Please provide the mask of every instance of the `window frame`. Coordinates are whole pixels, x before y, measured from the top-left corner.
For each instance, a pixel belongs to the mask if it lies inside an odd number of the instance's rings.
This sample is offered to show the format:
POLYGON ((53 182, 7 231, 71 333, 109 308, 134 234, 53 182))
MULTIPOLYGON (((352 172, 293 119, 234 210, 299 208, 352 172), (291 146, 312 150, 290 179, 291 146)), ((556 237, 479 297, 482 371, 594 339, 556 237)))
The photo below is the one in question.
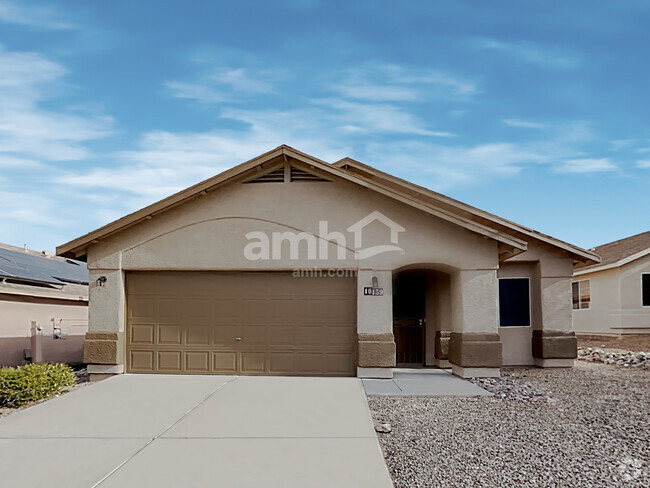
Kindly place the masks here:
POLYGON ((507 325, 505 326, 501 325, 501 308, 500 287, 499 290, 499 295, 497 298, 498 324, 499 328, 507 329, 528 328, 532 328, 532 295, 531 278, 526 276, 514 276, 510 277, 498 277, 498 283, 502 280, 519 280, 523 279, 527 280, 528 284, 528 301, 529 299, 528 308, 529 315, 528 320, 528 325, 507 325))
POLYGON ((648 305, 644 305, 643 297, 644 293, 643 284, 643 279, 644 275, 649 275, 650 277, 650 272, 643 272, 641 273, 640 274, 640 291, 641 307, 644 308, 650 308, 650 302, 648 305))
POLYGON ((583 310, 588 310, 592 309, 592 292, 591 287, 590 278, 580 280, 572 281, 572 312, 583 310), (589 281, 589 301, 586 303, 590 304, 586 307, 582 307, 581 294, 581 287, 580 283, 589 281), (578 308, 573 308, 573 285, 574 283, 578 284, 578 308))

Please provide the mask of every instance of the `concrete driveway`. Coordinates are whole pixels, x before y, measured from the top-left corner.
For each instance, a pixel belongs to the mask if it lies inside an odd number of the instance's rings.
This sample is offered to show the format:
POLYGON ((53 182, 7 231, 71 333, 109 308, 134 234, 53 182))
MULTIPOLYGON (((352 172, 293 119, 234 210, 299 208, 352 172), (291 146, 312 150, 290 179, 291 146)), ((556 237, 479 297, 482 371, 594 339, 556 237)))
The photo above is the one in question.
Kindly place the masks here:
POLYGON ((320 378, 122 375, 98 383, 0 419, 0 478, 2 486, 95 487, 256 487, 369 487, 393 487, 374 430, 361 381, 354 378, 320 378))

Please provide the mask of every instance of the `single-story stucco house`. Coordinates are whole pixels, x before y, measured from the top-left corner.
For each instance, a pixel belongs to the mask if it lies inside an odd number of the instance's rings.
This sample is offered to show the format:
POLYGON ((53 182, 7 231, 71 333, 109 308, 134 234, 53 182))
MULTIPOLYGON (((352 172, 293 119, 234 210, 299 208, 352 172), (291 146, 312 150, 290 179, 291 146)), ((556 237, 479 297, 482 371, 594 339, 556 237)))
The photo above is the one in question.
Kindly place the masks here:
POLYGON ((650 333, 650 231, 596 247, 593 251, 602 257, 602 262, 576 269, 573 281, 573 314, 575 331, 580 334, 595 334, 610 335, 650 333))
POLYGON ((572 325, 571 284, 574 266, 600 262, 598 255, 508 221, 347 158, 330 164, 286 146, 282 146, 57 248, 58 255, 87 260, 90 271, 90 324, 85 343, 85 359, 93 376, 123 373, 304 375, 391 377, 395 364, 449 366, 461 377, 498 375, 502 365, 571 366, 576 355, 576 340, 572 325))
POLYGON ((81 363, 83 359, 83 347, 85 335, 88 329, 88 271, 85 263, 55 256, 48 252, 41 252, 0 244, 0 367, 21 365, 31 361, 81 363), (38 343, 31 340, 34 333, 40 336, 38 343))

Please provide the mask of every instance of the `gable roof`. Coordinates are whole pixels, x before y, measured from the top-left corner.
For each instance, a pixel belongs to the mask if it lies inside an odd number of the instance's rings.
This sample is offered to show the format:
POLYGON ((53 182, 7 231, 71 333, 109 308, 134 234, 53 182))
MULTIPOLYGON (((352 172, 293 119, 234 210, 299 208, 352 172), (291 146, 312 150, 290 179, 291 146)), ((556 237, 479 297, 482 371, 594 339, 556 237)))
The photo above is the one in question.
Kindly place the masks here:
POLYGON ((586 266, 576 271, 576 275, 616 268, 650 254, 650 230, 636 235, 615 241, 594 248, 594 251, 602 257, 601 263, 586 266))
POLYGON ((566 250, 579 263, 600 263, 600 256, 596 253, 581 248, 502 218, 421 186, 383 172, 365 164, 349 158, 345 158, 333 164, 333 165, 367 180, 374 181, 393 188, 410 193, 416 197, 458 214, 474 222, 492 227, 526 241, 532 238, 539 241, 566 250))
MULTIPOLYGON (((455 201, 429 190, 391 176, 347 158, 334 164, 330 164, 285 145, 277 148, 135 212, 58 247, 57 255, 79 258, 86 255, 88 246, 138 223, 152 218, 176 206, 214 190, 220 186, 258 170, 267 169, 282 159, 287 162, 291 159, 297 163, 375 191, 388 197, 497 241, 499 245, 500 256, 504 259, 523 252, 527 249, 526 237, 536 231, 517 232, 505 225, 495 225, 497 217, 456 201, 456 206, 447 204, 441 199, 431 198, 434 196, 441 197, 455 203, 455 201), (350 168, 363 168, 364 175, 350 168), (492 218, 475 218, 478 213, 492 218), (374 173, 375 177, 368 177, 368 172, 374 173)), ((569 251, 577 262, 598 262, 599 258, 596 254, 559 241, 548 236, 544 236, 547 243, 569 251)), ((517 229, 526 229, 515 224, 509 223, 517 229)))

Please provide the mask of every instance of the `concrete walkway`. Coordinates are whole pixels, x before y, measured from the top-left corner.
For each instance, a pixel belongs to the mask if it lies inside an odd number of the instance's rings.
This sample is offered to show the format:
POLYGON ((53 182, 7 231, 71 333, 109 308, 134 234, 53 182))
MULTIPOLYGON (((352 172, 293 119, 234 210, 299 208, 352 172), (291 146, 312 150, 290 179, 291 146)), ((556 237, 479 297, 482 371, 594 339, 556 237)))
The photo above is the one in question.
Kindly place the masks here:
POLYGON ((394 369, 394 379, 362 379, 365 390, 368 395, 389 396, 488 396, 492 394, 470 382, 457 377, 446 370, 434 368, 394 369))
POLYGON ((361 382, 354 378, 313 378, 120 375, 0 419, 0 482, 1 486, 94 487, 256 487, 358 487, 389 488, 392 484, 374 430, 361 382))

